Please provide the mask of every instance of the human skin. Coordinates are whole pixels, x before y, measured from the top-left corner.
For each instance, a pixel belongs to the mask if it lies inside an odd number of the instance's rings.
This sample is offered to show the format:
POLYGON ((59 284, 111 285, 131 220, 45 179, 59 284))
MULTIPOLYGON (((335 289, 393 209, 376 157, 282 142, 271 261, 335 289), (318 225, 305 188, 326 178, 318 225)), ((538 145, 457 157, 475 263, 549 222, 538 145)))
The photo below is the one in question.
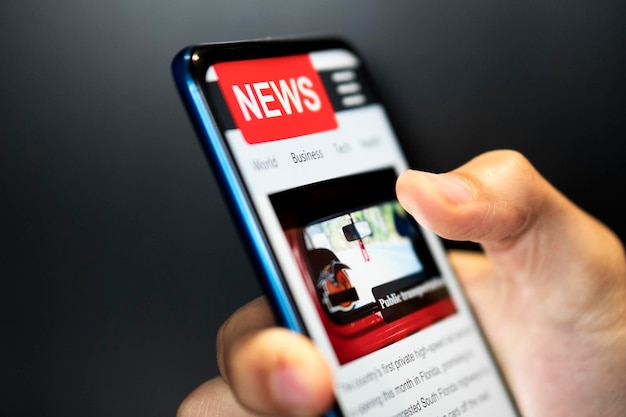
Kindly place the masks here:
MULTIPOLYGON (((401 204, 421 224, 447 239, 479 242, 485 253, 452 251, 449 259, 463 285, 522 414, 527 417, 584 416, 622 416, 626 407, 626 258, 621 242, 609 229, 572 203, 547 182, 521 154, 513 151, 494 151, 479 156, 456 170, 441 175, 407 170, 397 181, 397 195, 401 204)), ((277 328, 265 299, 260 298, 241 308, 224 323, 218 335, 218 364, 222 375, 207 382, 190 394, 180 406, 178 417, 246 417, 263 415, 310 416, 320 415, 332 402, 332 378, 325 360, 308 339, 284 329, 277 328)))

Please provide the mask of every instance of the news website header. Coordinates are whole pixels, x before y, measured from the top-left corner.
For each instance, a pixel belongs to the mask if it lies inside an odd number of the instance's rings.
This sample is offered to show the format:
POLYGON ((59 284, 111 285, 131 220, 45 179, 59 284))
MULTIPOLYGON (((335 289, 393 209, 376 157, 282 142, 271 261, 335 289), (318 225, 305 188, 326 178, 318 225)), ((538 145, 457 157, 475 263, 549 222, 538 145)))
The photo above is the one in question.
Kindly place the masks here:
POLYGON ((224 130, 235 128, 240 130, 247 143, 256 144, 291 138, 338 129, 336 112, 363 106, 372 102, 372 96, 359 69, 360 64, 356 56, 348 51, 337 49, 290 56, 219 63, 209 67, 205 77, 212 104, 218 108, 224 130))

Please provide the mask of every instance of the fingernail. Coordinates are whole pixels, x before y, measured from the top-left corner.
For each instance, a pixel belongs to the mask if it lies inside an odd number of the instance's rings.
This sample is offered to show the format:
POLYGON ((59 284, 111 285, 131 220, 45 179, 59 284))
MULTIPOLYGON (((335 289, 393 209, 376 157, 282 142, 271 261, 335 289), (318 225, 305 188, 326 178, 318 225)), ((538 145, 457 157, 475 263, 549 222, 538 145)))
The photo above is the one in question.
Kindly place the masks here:
POLYGON ((422 177, 425 180, 435 188, 447 199, 452 203, 457 204, 463 203, 471 200, 473 196, 473 190, 465 181, 455 176, 447 174, 436 174, 420 171, 419 173, 422 177))
POLYGON ((310 396, 305 383, 297 372, 293 368, 285 367, 274 372, 271 383, 273 391, 278 399, 287 407, 301 408, 306 406, 310 400, 310 396))

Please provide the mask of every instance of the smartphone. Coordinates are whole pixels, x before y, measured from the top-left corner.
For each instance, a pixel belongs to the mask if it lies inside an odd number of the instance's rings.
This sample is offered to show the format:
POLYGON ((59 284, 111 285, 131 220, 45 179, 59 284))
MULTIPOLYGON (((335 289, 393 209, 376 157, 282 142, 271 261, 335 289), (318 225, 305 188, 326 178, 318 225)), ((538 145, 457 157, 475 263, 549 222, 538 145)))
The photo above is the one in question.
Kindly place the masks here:
POLYGON ((350 44, 338 39, 252 41, 191 46, 179 52, 172 62, 174 79, 206 155, 232 211, 280 324, 310 337, 326 357, 333 371, 336 406, 326 415, 333 416, 518 416, 518 411, 447 259, 441 239, 415 222, 398 203, 395 196, 395 178, 409 167, 386 111, 370 81, 363 59, 350 44))

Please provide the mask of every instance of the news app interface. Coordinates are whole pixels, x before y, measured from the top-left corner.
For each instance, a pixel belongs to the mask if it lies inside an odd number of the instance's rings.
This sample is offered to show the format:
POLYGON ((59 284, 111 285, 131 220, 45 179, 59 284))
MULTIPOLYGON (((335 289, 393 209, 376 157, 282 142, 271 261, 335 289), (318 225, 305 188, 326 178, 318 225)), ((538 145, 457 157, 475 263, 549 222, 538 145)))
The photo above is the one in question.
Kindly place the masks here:
POLYGON ((432 235, 419 228, 395 199, 395 179, 407 166, 382 106, 376 102, 364 78, 359 57, 341 48, 299 55, 217 63, 207 69, 205 90, 228 146, 267 235, 309 335, 314 339, 333 365, 338 405, 345 416, 514 416, 514 412, 494 366, 444 258, 444 254, 432 235))

